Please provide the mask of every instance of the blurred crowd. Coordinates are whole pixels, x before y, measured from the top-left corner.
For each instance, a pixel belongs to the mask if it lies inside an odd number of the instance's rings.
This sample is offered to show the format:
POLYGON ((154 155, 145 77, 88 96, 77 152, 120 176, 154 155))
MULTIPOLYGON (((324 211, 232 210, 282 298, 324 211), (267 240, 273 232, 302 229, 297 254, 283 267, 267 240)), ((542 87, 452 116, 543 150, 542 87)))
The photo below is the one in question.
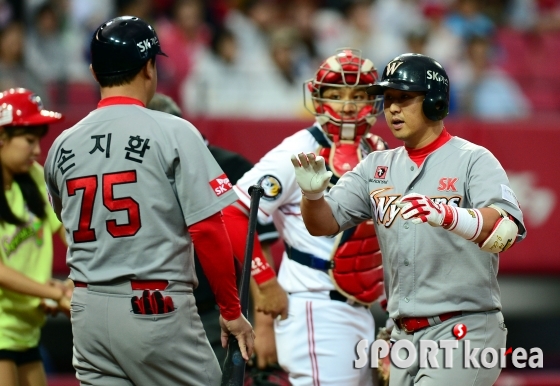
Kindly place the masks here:
POLYGON ((55 104, 65 99, 62 90, 73 84, 95 86, 89 70, 89 44, 92 32, 102 22, 118 15, 135 15, 153 24, 168 58, 158 59, 159 90, 179 101, 186 117, 301 118, 308 114, 303 105, 304 82, 323 59, 333 54, 336 48, 349 47, 362 49, 363 56, 373 60, 380 73, 390 59, 404 52, 417 52, 432 56, 446 68, 451 80, 451 114, 491 119, 524 117, 531 113, 534 107, 516 78, 503 68, 517 58, 507 57, 496 36, 503 29, 521 31, 532 36, 560 30, 560 0, 185 0, 0 0, 0 90, 20 85, 32 89, 55 104))

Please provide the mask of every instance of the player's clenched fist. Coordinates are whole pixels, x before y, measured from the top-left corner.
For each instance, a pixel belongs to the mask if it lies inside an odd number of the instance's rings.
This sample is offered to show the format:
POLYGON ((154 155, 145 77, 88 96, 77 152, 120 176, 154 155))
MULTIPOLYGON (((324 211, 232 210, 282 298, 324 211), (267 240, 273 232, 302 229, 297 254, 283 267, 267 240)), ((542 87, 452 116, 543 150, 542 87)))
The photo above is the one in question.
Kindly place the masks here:
POLYGON ((429 197, 416 193, 412 193, 402 197, 397 203, 397 206, 401 208, 401 216, 406 220, 411 220, 414 224, 418 224, 427 222, 433 226, 444 226, 449 223, 450 223, 453 218, 453 213, 448 205, 433 202, 429 197))
POLYGON ((310 200, 315 200, 322 197, 329 183, 332 173, 332 172, 326 170, 325 161, 322 156, 316 156, 312 153, 305 154, 300 152, 298 155, 292 155, 291 160, 295 170, 296 180, 306 198, 310 200))

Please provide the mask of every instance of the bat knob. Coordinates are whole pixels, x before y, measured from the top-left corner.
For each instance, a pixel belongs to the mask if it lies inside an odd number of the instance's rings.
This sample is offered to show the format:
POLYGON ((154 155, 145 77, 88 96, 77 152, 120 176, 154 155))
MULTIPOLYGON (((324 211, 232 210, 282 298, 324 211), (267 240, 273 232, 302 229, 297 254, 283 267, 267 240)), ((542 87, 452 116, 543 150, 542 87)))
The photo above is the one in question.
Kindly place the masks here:
POLYGON ((264 190, 261 185, 256 184, 249 187, 248 192, 251 197, 253 195, 253 191, 257 190, 257 192, 259 195, 259 197, 262 197, 264 194, 264 190))

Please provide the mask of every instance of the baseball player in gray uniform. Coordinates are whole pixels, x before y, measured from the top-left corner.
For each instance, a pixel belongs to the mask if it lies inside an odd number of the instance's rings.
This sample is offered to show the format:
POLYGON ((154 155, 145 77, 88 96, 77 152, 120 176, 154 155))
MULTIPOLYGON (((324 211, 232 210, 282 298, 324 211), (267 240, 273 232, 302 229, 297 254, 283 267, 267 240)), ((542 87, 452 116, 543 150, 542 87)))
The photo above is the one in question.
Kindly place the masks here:
MULTIPOLYGON (((338 182, 327 194, 323 193, 330 177, 324 166, 324 159, 309 153, 291 157, 303 195, 301 210, 307 228, 312 235, 333 235, 373 217, 382 253, 389 316, 395 321, 392 340, 408 340, 419 354, 420 340, 458 340, 458 348, 451 351, 452 365, 445 369, 444 350, 440 349, 435 356, 440 366, 421 366, 417 357, 413 364, 403 369, 391 364, 390 385, 493 385, 500 372, 500 366, 481 366, 481 353, 487 354, 486 363, 492 363, 489 352, 505 347, 507 332, 501 311, 500 293, 497 280, 498 254, 526 236, 522 214, 505 172, 496 158, 486 149, 449 134, 442 121, 448 112, 449 80, 443 67, 431 58, 416 54, 402 54, 387 64, 380 80, 368 89, 368 94, 384 95, 384 112, 390 131, 405 144, 397 149, 373 152, 351 171, 343 175, 338 182), (459 333, 452 331, 458 324, 462 326, 459 333), (466 358, 465 347, 470 349, 466 358)), ((399 350, 399 358, 406 357, 406 350, 399 350)))
POLYGON ((221 216, 221 209, 237 200, 231 184, 210 153, 196 129, 186 121, 168 114, 144 108, 155 93, 157 82, 155 57, 163 54, 154 29, 139 18, 127 16, 113 19, 101 25, 94 34, 91 43, 92 71, 101 88, 101 100, 95 110, 55 140, 46 160, 45 175, 54 210, 63 222, 69 242, 67 260, 75 286, 71 308, 74 348, 73 364, 82 385, 219 385, 221 377, 220 367, 205 335, 192 292, 197 283, 193 259, 193 244, 214 292, 221 313, 222 343, 225 347, 229 332, 237 336, 244 358, 248 359, 252 352, 254 335, 250 325, 240 312, 232 250, 221 216))

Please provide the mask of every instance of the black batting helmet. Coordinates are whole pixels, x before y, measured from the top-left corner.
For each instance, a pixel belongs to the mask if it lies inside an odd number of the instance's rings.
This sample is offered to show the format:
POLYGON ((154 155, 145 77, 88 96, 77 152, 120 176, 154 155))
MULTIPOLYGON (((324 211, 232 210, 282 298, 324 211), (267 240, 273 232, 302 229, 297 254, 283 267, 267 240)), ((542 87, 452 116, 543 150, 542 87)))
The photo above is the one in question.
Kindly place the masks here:
POLYGON ((386 89, 396 89, 406 91, 426 92, 426 96, 423 102, 423 111, 427 118, 434 121, 440 120, 447 116, 449 111, 449 79, 443 67, 435 60, 427 56, 419 54, 408 53, 399 56, 389 62, 385 68, 381 79, 367 89, 368 93, 374 95, 382 95, 386 89))
POLYGON ((153 27, 138 17, 130 16, 122 16, 110 20, 102 24, 95 32, 90 45, 91 51, 92 68, 96 75, 115 75, 122 74, 138 70, 144 66, 147 61, 157 55, 162 55, 167 56, 161 49, 157 35, 153 27))

